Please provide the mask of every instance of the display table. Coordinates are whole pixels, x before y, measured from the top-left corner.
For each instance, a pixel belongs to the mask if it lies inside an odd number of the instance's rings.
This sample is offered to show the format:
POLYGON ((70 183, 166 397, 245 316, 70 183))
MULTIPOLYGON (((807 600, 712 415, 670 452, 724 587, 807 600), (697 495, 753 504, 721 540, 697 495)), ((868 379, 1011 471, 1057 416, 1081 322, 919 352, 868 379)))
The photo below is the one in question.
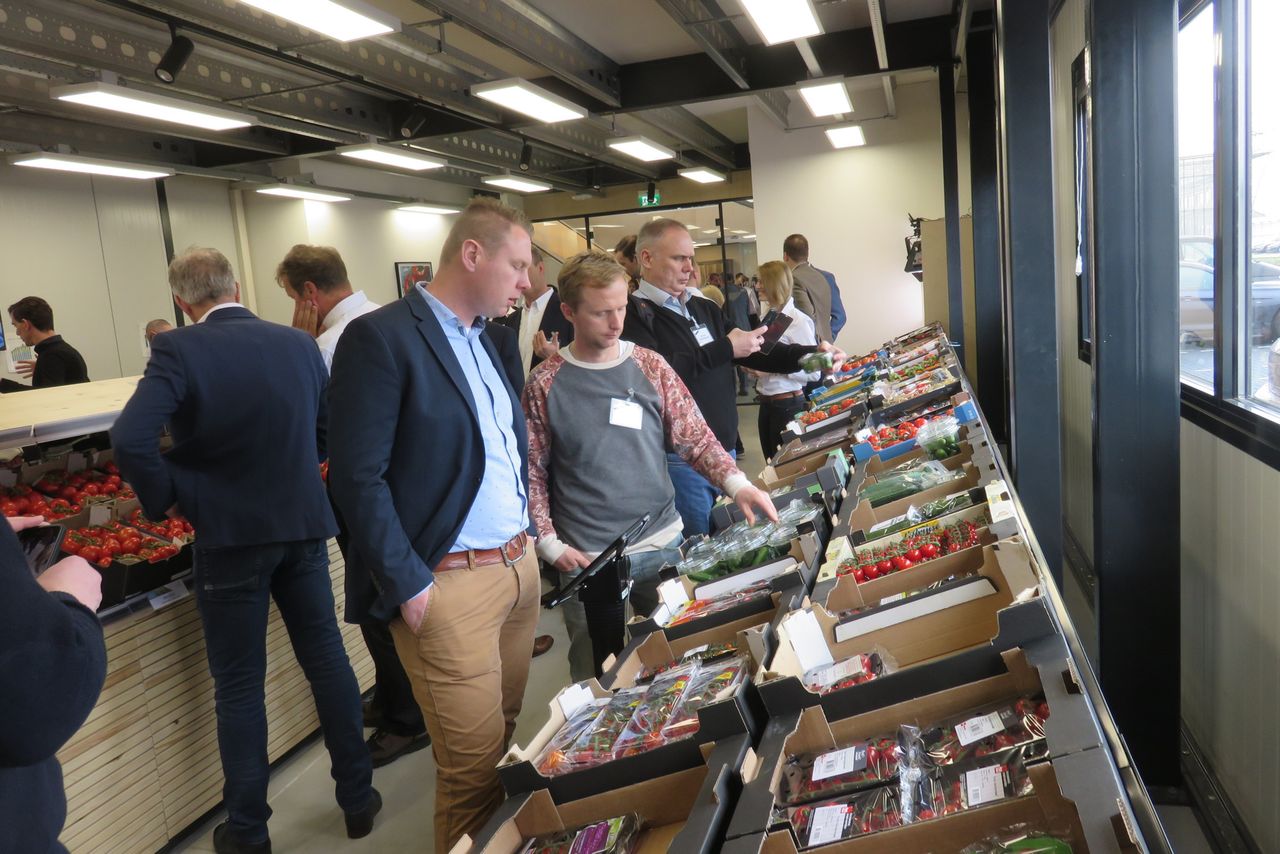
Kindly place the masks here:
POLYGON ((118 414, 133 393, 141 377, 135 376, 52 388, 36 389, 6 394, 0 400, 0 448, 13 448, 37 442, 54 441, 109 429, 118 414))

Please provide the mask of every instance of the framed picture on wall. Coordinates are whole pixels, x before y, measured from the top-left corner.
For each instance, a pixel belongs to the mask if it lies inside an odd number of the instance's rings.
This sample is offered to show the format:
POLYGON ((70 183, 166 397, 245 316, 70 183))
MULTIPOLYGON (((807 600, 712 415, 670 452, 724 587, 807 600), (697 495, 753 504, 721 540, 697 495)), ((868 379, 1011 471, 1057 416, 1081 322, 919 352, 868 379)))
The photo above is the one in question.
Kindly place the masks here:
POLYGON ((396 279, 400 297, 407 295, 412 288, 419 283, 426 284, 431 282, 433 278, 433 267, 431 262, 395 262, 396 279))

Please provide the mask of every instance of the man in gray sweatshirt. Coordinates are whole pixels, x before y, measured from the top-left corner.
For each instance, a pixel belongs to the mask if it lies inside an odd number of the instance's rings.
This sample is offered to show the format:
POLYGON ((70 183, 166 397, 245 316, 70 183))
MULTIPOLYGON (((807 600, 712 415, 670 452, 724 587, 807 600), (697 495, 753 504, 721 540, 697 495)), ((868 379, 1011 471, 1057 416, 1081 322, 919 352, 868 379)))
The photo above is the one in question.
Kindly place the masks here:
MULTIPOLYGON (((753 507, 772 519, 777 517, 767 493, 751 485, 707 425, 683 382, 659 354, 620 339, 627 307, 627 276, 624 269, 604 253, 583 253, 570 260, 559 273, 558 284, 564 315, 574 325, 574 341, 531 372, 522 400, 529 433, 529 478, 530 512, 538 532, 537 555, 570 577, 584 567, 628 526, 647 513, 652 517, 648 528, 628 549, 634 583, 631 600, 636 613, 650 613, 657 605, 658 571, 664 564, 677 561, 682 522, 674 504, 674 491, 665 464, 669 449, 731 497, 754 520, 753 507)), ((577 682, 596 674, 583 606, 573 599, 563 607, 570 638, 570 673, 577 682)))

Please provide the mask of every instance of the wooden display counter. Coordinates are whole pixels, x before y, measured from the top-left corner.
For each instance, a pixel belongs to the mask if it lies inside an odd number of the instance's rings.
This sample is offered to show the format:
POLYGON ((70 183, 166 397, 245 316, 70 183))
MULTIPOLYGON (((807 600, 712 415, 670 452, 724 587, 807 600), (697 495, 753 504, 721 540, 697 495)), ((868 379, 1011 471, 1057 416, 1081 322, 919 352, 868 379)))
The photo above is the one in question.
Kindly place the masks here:
MULTIPOLYGON (((84 726, 60 752, 68 803, 68 818, 61 840, 72 852, 115 851, 156 851, 221 802, 222 775, 217 745, 213 685, 206 662, 203 634, 193 595, 157 610, 144 610, 107 624, 108 676, 97 704, 84 726)), ((308 684, 290 646, 284 625, 273 603, 268 624, 266 696, 270 760, 275 761, 319 728, 308 684)), ((329 549, 337 615, 349 655, 362 691, 373 684, 374 669, 357 626, 342 622, 344 564, 335 542, 330 540, 329 549)))

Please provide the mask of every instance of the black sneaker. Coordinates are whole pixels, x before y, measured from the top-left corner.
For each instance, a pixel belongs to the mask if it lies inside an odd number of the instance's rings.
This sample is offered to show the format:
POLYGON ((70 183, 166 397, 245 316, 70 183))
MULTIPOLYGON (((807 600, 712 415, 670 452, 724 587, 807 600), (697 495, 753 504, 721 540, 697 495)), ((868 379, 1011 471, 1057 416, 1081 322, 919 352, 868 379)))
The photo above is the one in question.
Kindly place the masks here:
POLYGON ((236 839, 228 821, 217 826, 213 833, 213 845, 217 854, 271 854, 272 848, 270 840, 259 843, 246 843, 236 839))
POLYGON ((420 750, 430 745, 431 741, 427 732, 409 736, 399 735, 379 728, 367 741, 374 768, 380 768, 403 756, 420 750))

